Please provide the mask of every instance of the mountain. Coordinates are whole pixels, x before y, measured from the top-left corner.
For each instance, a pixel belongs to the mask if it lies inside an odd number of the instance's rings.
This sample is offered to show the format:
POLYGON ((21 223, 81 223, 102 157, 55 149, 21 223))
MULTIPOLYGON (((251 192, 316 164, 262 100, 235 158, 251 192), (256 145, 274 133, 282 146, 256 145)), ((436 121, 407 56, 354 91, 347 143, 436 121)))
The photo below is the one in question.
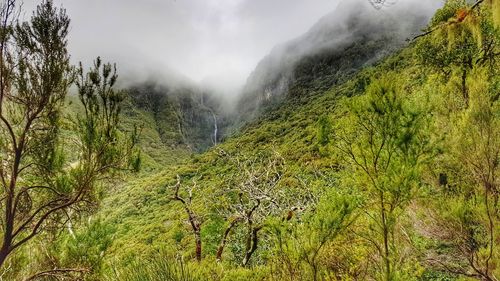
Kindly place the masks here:
POLYGON ((407 40, 423 28, 429 19, 429 12, 416 6, 395 6, 390 9, 375 10, 366 0, 342 1, 335 10, 318 21, 310 30, 300 37, 275 47, 266 57, 262 59, 248 78, 247 82, 237 100, 235 109, 229 109, 225 98, 184 79, 177 78, 172 81, 156 82, 152 80, 126 86, 135 107, 151 115, 155 129, 160 136, 162 143, 168 147, 176 147, 195 152, 202 152, 238 131, 241 126, 280 105, 284 99, 305 100, 309 95, 322 92, 349 79, 360 69, 376 63, 407 44, 407 40))
POLYGON ((29 265, 48 264, 54 268, 90 268, 87 280, 159 281, 166 280, 400 280, 432 281, 498 280, 500 259, 498 237, 498 191, 500 172, 500 65, 497 59, 500 30, 486 1, 474 8, 461 1, 450 1, 437 11, 426 30, 435 30, 415 41, 406 41, 424 28, 431 14, 418 3, 375 9, 365 0, 345 1, 302 36, 275 48, 259 64, 249 78, 234 115, 229 115, 211 94, 190 85, 176 86, 146 82, 127 87, 130 99, 123 116, 123 127, 144 123, 140 145, 146 159, 152 163, 146 170, 125 176, 121 185, 106 193, 97 214, 50 239, 57 241, 33 256, 28 248, 16 261, 39 259, 29 265))
MULTIPOLYGON (((168 260, 175 260, 178 252, 185 257, 194 257, 194 238, 184 205, 170 199, 178 175, 181 180, 182 194, 190 198, 190 205, 202 221, 201 236, 206 267, 193 265, 188 270, 200 275, 202 280, 210 276, 216 280, 261 280, 268 273, 266 265, 272 248, 271 229, 266 231, 255 254, 251 269, 219 271, 212 267, 224 230, 232 218, 228 206, 235 198, 225 198, 224 190, 242 186, 237 180, 253 169, 258 171, 269 164, 265 162, 270 153, 278 153, 286 164, 279 186, 296 193, 288 201, 320 196, 327 188, 337 188, 339 160, 328 141, 334 121, 329 117, 344 98, 363 94, 371 82, 387 71, 404 73, 405 77, 416 71, 411 64, 413 48, 402 49, 407 45, 406 39, 423 27, 428 17, 418 13, 403 25, 399 24, 394 13, 373 10, 370 6, 364 5, 362 10, 354 12, 347 6, 343 6, 321 20, 304 36, 275 48, 270 55, 263 59, 250 77, 236 112, 243 113, 236 122, 245 122, 245 126, 205 152, 187 157, 141 177, 128 180, 125 186, 109 195, 105 200, 100 215, 105 218, 100 227, 109 228, 113 241, 106 249, 106 260, 115 259, 121 262, 122 274, 133 276, 143 274, 133 260, 149 261, 152 271, 164 272, 166 267, 156 263, 158 253, 168 260), (245 168, 242 163, 253 165, 245 168)), ((183 143, 183 136, 189 136, 188 141, 197 140, 195 132, 199 132, 205 145, 211 145, 204 136, 211 136, 210 111, 202 112, 200 92, 171 90, 153 85, 141 85, 139 89, 131 88, 131 94, 137 106, 150 112, 157 125, 170 127, 158 131, 168 132, 167 142, 183 143), (188 123, 194 126, 189 133, 178 129, 179 120, 191 121, 198 118, 207 121, 188 123), (164 105, 173 104, 176 111, 191 117, 181 119, 164 105), (191 105, 181 107, 183 100, 191 105)), ((229 246, 224 255, 230 268, 241 263, 247 230, 239 224, 232 232, 229 246)), ((339 266, 348 266, 349 258, 345 257, 339 266)), ((216 108, 216 102, 209 108, 216 108)))
POLYGON ((138 110, 148 115, 151 119, 143 122, 152 127, 159 135, 162 144, 167 147, 182 149, 193 152, 201 152, 220 142, 224 135, 228 122, 222 103, 222 101, 209 92, 202 90, 193 84, 185 83, 172 86, 161 83, 150 81, 128 85, 125 90, 130 98, 129 113, 138 110))
POLYGON ((305 34, 291 41, 276 47, 258 65, 248 79, 238 106, 238 111, 243 113, 242 121, 258 116, 261 108, 277 104, 284 99, 290 97, 302 97, 317 92, 321 92, 346 81, 361 68, 374 64, 407 44, 407 39, 412 37, 424 27, 429 20, 430 12, 417 5, 395 5, 389 9, 375 10, 368 1, 357 0, 353 1, 341 1, 337 9, 322 18, 305 34))

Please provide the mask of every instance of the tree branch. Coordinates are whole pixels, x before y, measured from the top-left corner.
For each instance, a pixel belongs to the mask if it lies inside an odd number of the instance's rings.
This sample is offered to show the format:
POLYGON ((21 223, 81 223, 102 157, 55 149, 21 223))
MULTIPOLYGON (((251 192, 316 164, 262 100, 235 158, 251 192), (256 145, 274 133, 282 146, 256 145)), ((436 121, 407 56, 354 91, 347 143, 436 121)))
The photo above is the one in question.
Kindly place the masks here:
POLYGON ((86 268, 63 268, 59 269, 54 269, 41 272, 35 274, 23 280, 26 281, 31 281, 36 280, 43 277, 49 277, 66 276, 69 274, 74 273, 78 273, 82 275, 86 273, 90 272, 90 270, 86 268))

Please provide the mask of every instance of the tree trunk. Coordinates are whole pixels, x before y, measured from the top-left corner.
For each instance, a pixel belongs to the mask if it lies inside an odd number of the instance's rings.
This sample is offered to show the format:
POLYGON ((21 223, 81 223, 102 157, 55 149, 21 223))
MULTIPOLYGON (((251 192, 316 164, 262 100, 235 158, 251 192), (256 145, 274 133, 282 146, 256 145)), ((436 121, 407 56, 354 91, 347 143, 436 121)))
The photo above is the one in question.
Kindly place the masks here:
POLYGON ((196 250, 196 259, 199 263, 201 261, 202 257, 202 247, 201 234, 199 229, 194 231, 195 236, 196 250))
POLYGON ((193 233, 195 237, 195 247, 196 259, 199 263, 200 262, 202 258, 202 250, 201 229, 201 224, 198 220, 195 215, 187 206, 183 200, 183 202, 185 205, 185 209, 188 214, 189 221, 191 225, 193 233))
POLYGON ((384 252, 382 253, 384 262, 385 272, 384 271, 385 278, 383 278, 387 281, 391 281, 392 279, 390 258, 389 243, 389 232, 387 222, 387 216, 385 208, 385 203, 384 194, 380 192, 381 208, 381 219, 383 239, 384 252))
POLYGON ((14 179, 11 179, 11 188, 10 186, 9 194, 6 199, 5 212, 5 225, 3 237, 2 246, 0 249, 0 267, 1 269, 5 261, 12 250, 12 245, 14 226, 14 220, 12 212, 13 206, 13 194, 12 190, 15 183, 14 179))
POLYGON ((235 218, 226 229, 223 236, 218 248, 216 256, 216 260, 219 262, 222 261, 222 256, 225 246, 227 242, 227 239, 233 227, 237 226, 236 225, 240 220, 239 218, 235 218))
POLYGON ((6 243, 5 238, 1 249, 0 250, 0 267, 1 269, 8 256, 10 252, 10 242, 8 243, 6 243))
POLYGON ((247 250, 245 256, 243 260, 243 266, 247 266, 248 263, 253 254, 256 250, 258 245, 258 232, 262 229, 262 225, 254 228, 249 232, 249 236, 247 241, 249 241, 249 243, 247 243, 247 250))
POLYGON ((484 202, 488 219, 489 224, 488 227, 489 237, 489 241, 488 245, 489 251, 488 256, 485 262, 485 274, 489 279, 490 271, 489 273, 490 267, 490 260, 492 259, 494 251, 494 246, 495 242, 494 239, 495 235, 494 230, 495 232, 495 227, 493 219, 493 213, 492 215, 490 211, 489 196, 489 190, 492 189, 492 185, 488 182, 487 182, 483 185, 485 185, 485 189, 484 202))
POLYGON ((463 96, 466 106, 467 108, 469 103, 469 98, 466 80, 467 78, 467 68, 464 68, 462 74, 462 92, 463 96))

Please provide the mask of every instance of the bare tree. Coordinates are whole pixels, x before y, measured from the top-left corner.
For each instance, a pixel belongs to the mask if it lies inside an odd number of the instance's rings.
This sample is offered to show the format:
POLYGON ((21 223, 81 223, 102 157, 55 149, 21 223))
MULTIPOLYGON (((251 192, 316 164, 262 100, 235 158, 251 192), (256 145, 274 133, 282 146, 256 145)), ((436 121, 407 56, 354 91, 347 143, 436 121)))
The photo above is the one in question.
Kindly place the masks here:
POLYGON ((193 180, 193 185, 189 187, 187 191, 189 195, 185 198, 180 195, 181 181, 181 177, 177 174, 177 184, 173 187, 174 193, 171 199, 181 203, 188 217, 188 220, 193 232, 195 238, 196 260, 201 262, 202 256, 202 251, 201 228, 203 222, 200 216, 199 216, 194 212, 192 203, 193 199, 193 192, 197 187, 196 181, 193 180))
POLYGON ((288 191, 279 187, 280 182, 282 179, 285 167, 285 160, 276 152, 272 152, 270 156, 263 153, 258 153, 251 159, 244 159, 240 156, 231 156, 224 153, 231 160, 237 170, 235 175, 228 184, 227 188, 223 191, 227 197, 231 199, 231 203, 221 212, 223 216, 227 218, 228 224, 223 234, 217 253, 217 259, 220 261, 230 233, 233 229, 239 225, 244 225, 246 229, 245 242, 245 250, 242 262, 242 266, 247 266, 253 255, 258 248, 260 238, 259 234, 266 226, 267 220, 272 217, 281 217, 293 208, 293 202, 287 194, 288 191))

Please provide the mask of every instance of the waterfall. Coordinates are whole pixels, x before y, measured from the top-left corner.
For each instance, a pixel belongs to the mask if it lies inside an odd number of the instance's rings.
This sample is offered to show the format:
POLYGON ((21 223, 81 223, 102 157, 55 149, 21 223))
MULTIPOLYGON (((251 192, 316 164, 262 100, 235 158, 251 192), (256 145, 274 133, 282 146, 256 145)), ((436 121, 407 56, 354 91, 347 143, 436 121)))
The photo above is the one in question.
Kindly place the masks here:
POLYGON ((213 117, 214 121, 214 130, 213 141, 215 147, 217 144, 217 137, 218 131, 217 118, 214 112, 212 110, 210 111, 213 117))
MULTIPOLYGON (((214 126, 213 137, 211 134, 210 139, 211 139, 214 146, 218 145, 217 144, 218 129, 217 118, 217 117, 213 109, 203 104, 200 105, 211 114, 214 122, 214 126)), ((201 99, 202 104, 203 103, 203 99, 201 99)))

